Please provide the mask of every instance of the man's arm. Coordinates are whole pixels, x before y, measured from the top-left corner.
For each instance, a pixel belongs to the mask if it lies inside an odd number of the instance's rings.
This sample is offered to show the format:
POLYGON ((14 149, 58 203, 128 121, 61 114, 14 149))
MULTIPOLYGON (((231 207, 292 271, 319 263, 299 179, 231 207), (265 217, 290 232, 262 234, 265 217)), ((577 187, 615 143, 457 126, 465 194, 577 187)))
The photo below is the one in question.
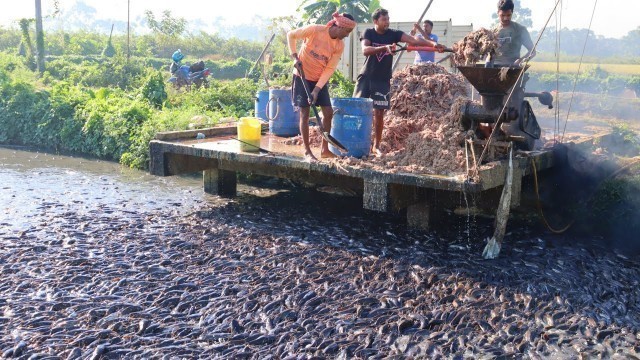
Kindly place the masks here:
POLYGON ((340 58, 344 49, 344 43, 342 46, 338 46, 335 50, 329 59, 329 61, 324 69, 320 75, 320 77, 316 83, 316 87, 313 89, 316 94, 315 99, 322 88, 329 80, 338 67, 338 63, 340 62, 340 58))
POLYGON ((419 46, 425 46, 436 47, 438 46, 437 42, 430 40, 430 39, 414 37, 406 34, 404 32, 401 38, 401 41, 406 43, 410 45, 419 46))
POLYGON ((362 43, 361 41, 363 54, 365 56, 369 56, 382 53, 391 53, 393 49, 392 50, 392 45, 377 46, 373 46, 371 45, 371 41, 368 39, 362 39, 362 43))
POLYGON ((528 50, 526 54, 515 61, 514 65, 519 65, 519 64, 524 62, 526 58, 530 59, 533 58, 536 54, 532 40, 528 31, 525 27, 523 27, 522 40, 522 46, 523 46, 528 50))
POLYGON ((416 36, 416 34, 418 34, 422 36, 424 38, 428 38, 428 37, 421 26, 417 23, 415 23, 413 28, 410 33, 411 36, 416 36))
POLYGON ((314 32, 314 27, 310 26, 300 28, 291 30, 287 34, 287 42, 289 49, 291 58, 295 61, 294 66, 298 66, 302 64, 298 58, 297 49, 297 40, 303 39, 309 36, 314 32))

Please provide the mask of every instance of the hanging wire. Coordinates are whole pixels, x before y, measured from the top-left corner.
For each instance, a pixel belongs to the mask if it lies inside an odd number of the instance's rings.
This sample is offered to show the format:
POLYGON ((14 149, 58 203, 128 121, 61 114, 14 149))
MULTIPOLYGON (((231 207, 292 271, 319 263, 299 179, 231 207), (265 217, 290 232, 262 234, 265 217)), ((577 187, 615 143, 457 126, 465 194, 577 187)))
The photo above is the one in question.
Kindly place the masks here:
MULTIPOLYGON (((511 99, 513 94, 516 87, 514 86, 509 93, 507 98, 499 114, 496 124, 492 130, 483 149, 477 162, 478 166, 477 165, 474 171, 474 177, 478 176, 479 170, 479 166, 482 162, 490 145, 494 135, 495 131, 500 127, 501 123, 501 119, 511 99)), ((555 5, 552 11, 549 15, 532 48, 529 54, 525 60, 524 64, 521 64, 521 69, 515 83, 520 82, 526 69, 527 69, 531 54, 535 53, 535 51, 539 43, 544 32, 548 25, 551 18, 554 14, 558 5, 561 0, 557 0, 555 5)))
POLYGON ((561 1, 560 10, 556 14, 556 50, 555 48, 556 56, 556 94, 555 98, 554 121, 554 129, 553 140, 555 144, 560 133, 560 101, 559 97, 560 91, 560 58, 561 40, 562 18, 562 0, 561 1))
POLYGON ((563 131, 560 143, 563 141, 570 113, 577 83, 581 68, 586 47, 591 29, 592 24, 598 0, 595 0, 593 9, 586 35, 578 68, 574 82, 573 87, 566 118, 563 131))

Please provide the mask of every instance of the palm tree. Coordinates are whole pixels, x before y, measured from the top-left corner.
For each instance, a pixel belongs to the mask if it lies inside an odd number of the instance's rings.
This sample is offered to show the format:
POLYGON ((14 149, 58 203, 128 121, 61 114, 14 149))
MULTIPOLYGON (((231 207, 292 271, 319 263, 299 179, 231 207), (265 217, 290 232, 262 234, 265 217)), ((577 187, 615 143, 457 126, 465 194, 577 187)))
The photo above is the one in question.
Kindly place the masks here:
POLYGON ((325 23, 331 20, 333 12, 337 11, 341 13, 345 12, 351 14, 357 22, 370 22, 372 12, 380 6, 379 0, 319 0, 303 0, 297 10, 303 12, 302 17, 304 22, 309 23, 325 23))

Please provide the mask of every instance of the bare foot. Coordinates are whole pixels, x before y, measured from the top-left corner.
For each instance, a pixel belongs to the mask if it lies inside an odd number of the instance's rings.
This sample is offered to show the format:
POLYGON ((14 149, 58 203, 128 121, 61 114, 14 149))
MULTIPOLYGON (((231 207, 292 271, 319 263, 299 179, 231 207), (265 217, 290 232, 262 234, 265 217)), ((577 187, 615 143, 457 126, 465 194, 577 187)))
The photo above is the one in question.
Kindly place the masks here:
POLYGON ((374 156, 379 157, 383 156, 384 154, 378 147, 374 147, 372 150, 374 156))
POLYGON ((321 158, 336 158, 337 156, 330 151, 328 150, 324 151, 322 151, 321 156, 321 158))
POLYGON ((312 154, 314 153, 308 152, 310 153, 305 153, 304 158, 305 161, 311 163, 316 162, 319 160, 312 154))

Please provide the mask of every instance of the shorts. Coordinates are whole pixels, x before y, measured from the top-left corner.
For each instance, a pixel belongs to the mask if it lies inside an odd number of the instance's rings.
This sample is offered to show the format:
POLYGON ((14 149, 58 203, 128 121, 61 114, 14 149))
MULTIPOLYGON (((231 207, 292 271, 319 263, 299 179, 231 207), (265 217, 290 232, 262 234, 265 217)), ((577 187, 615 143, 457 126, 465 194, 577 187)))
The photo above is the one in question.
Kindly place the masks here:
MULTIPOLYGON (((310 107, 307 94, 303 86, 302 78, 294 74, 292 85, 292 101, 294 107, 310 107)), ((318 94, 315 105, 320 106, 331 106, 331 103, 327 85, 325 85, 318 94)), ((305 80, 308 85, 309 93, 315 88, 317 82, 309 81, 309 80, 305 80)))
POLYGON ((390 81, 385 81, 373 80, 363 75, 359 75, 355 87, 353 97, 370 98, 373 100, 373 109, 390 109, 390 81))

